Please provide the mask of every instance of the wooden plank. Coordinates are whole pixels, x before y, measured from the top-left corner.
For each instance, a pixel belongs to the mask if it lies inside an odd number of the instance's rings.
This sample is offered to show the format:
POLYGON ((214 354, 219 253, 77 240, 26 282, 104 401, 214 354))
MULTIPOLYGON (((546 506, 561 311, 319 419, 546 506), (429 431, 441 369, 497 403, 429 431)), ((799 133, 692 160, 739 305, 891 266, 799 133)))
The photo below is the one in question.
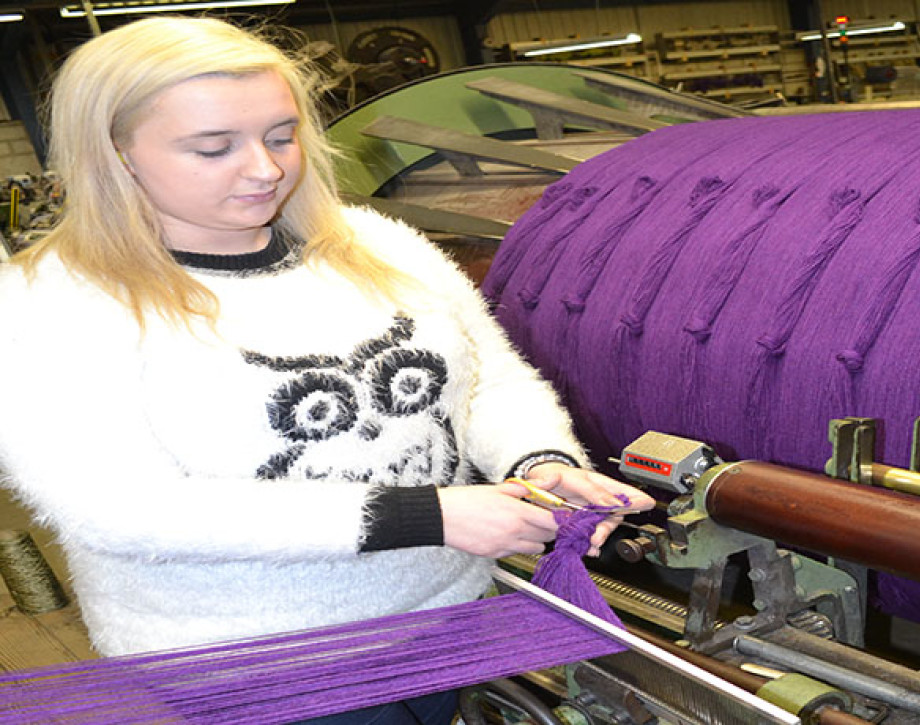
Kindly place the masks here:
POLYGON ((26 614, 17 607, 4 579, 0 576, 0 671, 25 669, 98 657, 91 648, 88 635, 73 594, 68 585, 69 576, 65 561, 51 531, 34 523, 30 514, 7 489, 0 489, 0 530, 25 530, 29 532, 43 558, 47 561, 70 603, 59 609, 39 614, 26 614))
POLYGON ((465 214, 404 203, 385 198, 343 194, 343 199, 352 204, 368 206, 384 214, 398 218, 424 231, 461 235, 496 241, 501 241, 511 226, 510 222, 473 216, 465 214))
MULTIPOLYGON (((58 609, 37 614, 27 614, 19 609, 4 580, 0 577, 0 671, 10 671, 96 658, 97 656, 91 648, 87 631, 82 621, 73 593, 63 584, 64 594, 70 603, 58 609)), ((6 492, 0 498, 0 506, 6 504, 0 517, 4 521, 14 520, 19 524, 19 517, 26 515, 10 504, 6 492)), ((36 528, 37 540, 42 541, 44 532, 36 528)))
POLYGON ((39 615, 26 615, 14 607, 7 608, 0 616, 0 670, 11 671, 95 658, 86 634, 74 605, 69 605, 63 609, 39 615))
MULTIPOLYGON (((524 167, 562 173, 568 172, 577 165, 578 161, 534 148, 511 143, 393 116, 381 116, 362 129, 362 134, 380 139, 418 145, 444 152, 450 162, 452 154, 459 154, 469 158, 496 161, 524 167)), ((471 175, 462 168, 457 169, 465 175, 471 175)))
POLYGON ((493 77, 465 83, 467 87, 491 97, 520 107, 530 112, 534 118, 538 137, 545 139, 561 138, 564 125, 577 125, 603 129, 625 131, 638 135, 669 125, 662 122, 579 99, 550 92, 537 87, 493 77))

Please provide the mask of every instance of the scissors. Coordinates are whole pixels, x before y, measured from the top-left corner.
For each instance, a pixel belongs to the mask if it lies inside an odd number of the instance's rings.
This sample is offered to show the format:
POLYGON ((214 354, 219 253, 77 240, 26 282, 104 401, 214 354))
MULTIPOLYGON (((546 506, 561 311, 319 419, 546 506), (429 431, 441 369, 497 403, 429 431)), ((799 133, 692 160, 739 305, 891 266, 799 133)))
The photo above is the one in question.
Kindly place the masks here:
POLYGON ((587 506, 576 504, 548 491, 541 489, 532 482, 519 477, 509 477, 505 482, 518 484, 527 489, 528 493, 524 498, 532 503, 551 510, 562 509, 573 511, 582 511, 587 510, 612 514, 625 514, 642 512, 643 509, 629 508, 629 500, 624 494, 620 498, 624 501, 623 505, 606 507, 592 506, 587 506))

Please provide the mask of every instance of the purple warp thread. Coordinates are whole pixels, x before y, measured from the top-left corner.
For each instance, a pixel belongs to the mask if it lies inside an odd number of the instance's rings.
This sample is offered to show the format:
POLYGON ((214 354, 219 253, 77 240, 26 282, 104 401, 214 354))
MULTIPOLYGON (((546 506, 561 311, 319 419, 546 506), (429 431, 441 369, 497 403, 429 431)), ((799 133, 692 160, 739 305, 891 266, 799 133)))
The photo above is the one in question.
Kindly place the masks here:
MULTIPOLYGON (((609 511, 603 507, 590 507, 574 512, 562 510, 554 510, 554 517, 559 527, 553 551, 541 557, 534 572, 532 583, 605 621, 622 628, 622 623, 603 597, 584 564, 582 559, 590 547, 590 537, 599 523, 609 516, 609 511)), ((630 505, 627 499, 621 503, 625 506, 630 505)), ((615 651, 624 651, 625 646, 615 651)))
MULTIPOLYGON (((514 593, 459 605, 269 637, 172 651, 86 661, 0 675, 0 723, 69 723, 85 725, 125 725, 144 723, 228 724, 265 725, 318 717, 418 696, 622 651, 622 644, 523 594, 514 593)), ((588 551, 590 534, 603 514, 585 511, 562 520, 552 564, 542 572, 543 582, 564 599, 573 587, 595 589, 577 551, 588 551), (569 576, 579 569, 582 576, 569 576)), ((610 619, 609 609, 601 597, 602 608, 591 613, 610 619)))
MULTIPOLYGON (((612 473, 608 459, 649 429, 706 441, 726 460, 756 459, 819 472, 832 453, 827 434, 829 420, 849 416, 874 417, 883 423, 877 453, 879 461, 905 468, 909 463, 913 420, 920 414, 920 333, 920 173, 920 111, 909 110, 721 120, 671 126, 645 135, 583 163, 547 190, 542 199, 520 218, 503 241, 482 287, 512 339, 559 390, 598 468, 612 473)), ((881 610, 920 621, 920 584, 879 573, 872 603, 881 610)))

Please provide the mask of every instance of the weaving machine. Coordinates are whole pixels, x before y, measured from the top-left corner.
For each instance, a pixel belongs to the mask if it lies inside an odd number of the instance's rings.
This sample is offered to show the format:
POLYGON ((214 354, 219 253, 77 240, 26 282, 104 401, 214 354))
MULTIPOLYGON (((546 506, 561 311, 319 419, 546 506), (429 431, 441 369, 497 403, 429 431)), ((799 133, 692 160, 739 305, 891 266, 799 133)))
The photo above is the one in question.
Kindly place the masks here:
MULTIPOLYGON (((612 607, 640 622, 639 636, 796 714, 804 723, 920 722, 920 676, 916 671, 864 652, 867 567, 920 576, 912 535, 920 522, 920 500, 915 497, 920 474, 874 462, 875 420, 847 419, 830 422, 831 454, 825 475, 751 461, 723 464, 709 447, 697 441, 650 432, 629 445, 618 462, 622 477, 672 495, 663 525, 627 523, 615 546, 620 557, 633 564, 645 559, 659 566, 693 573, 686 606, 597 574, 595 580, 612 607), (730 621, 720 620, 726 571, 738 554, 744 558, 743 573, 752 584, 748 610, 730 621), (652 633, 648 628, 670 630, 679 645, 652 633), (792 545, 795 551, 778 547, 776 541, 792 545)), ((527 713, 541 723, 613 723, 620 725, 657 722, 758 723, 764 715, 727 706, 711 690, 701 690, 677 663, 655 667, 640 650, 570 666, 564 682, 547 673, 529 677, 564 697, 553 714, 512 683, 487 686, 467 695, 465 720, 476 722, 474 702, 493 698, 507 710, 527 713)), ((514 556, 504 563, 513 571, 533 572, 534 558, 514 556)))
MULTIPOLYGON (((528 557, 510 557, 494 575, 499 588, 524 592, 525 599, 494 598, 453 609, 407 614, 356 627, 350 625, 206 648, 110 659, 0 677, 0 723, 62 722, 77 723, 271 723, 298 712, 350 709, 370 701, 389 701, 439 687, 469 684, 489 669, 476 661, 491 658, 494 647, 513 647, 509 674, 578 656, 582 659, 564 669, 530 671, 526 678, 562 699, 555 707, 513 681, 504 678, 463 690, 460 710, 467 725, 493 723, 496 710, 505 722, 547 725, 622 725, 645 724, 756 725, 912 723, 920 712, 920 677, 914 672, 848 646, 863 638, 858 578, 828 564, 777 548, 760 522, 748 523, 749 495, 760 495, 765 480, 781 486, 781 508, 796 513, 808 496, 796 486, 825 486, 838 507, 883 508, 907 527, 920 521, 920 502, 907 495, 761 463, 721 463, 704 444, 669 436, 648 433, 625 451, 620 465, 630 477, 681 494, 669 504, 666 528, 650 523, 625 526, 631 536, 615 543, 620 556, 634 563, 643 557, 663 566, 693 570, 694 578, 687 608, 602 577, 595 578, 608 603, 645 626, 619 629, 531 585, 515 574, 531 574, 535 563, 528 557), (726 622, 717 620, 722 577, 731 555, 746 553, 754 594, 750 613, 726 622), (443 627, 469 642, 469 651, 440 665, 443 627), (534 629, 530 640, 478 634, 486 622, 500 633, 534 629), (630 649, 604 657, 606 637, 630 649), (669 630, 683 639, 678 645, 647 627, 669 630), (583 634, 582 629, 598 631, 601 638, 583 634), (241 702, 240 687, 253 692, 241 702)), ((845 553, 853 563, 878 565, 900 560, 883 543, 858 535, 864 520, 836 522, 834 536, 819 535, 817 546, 829 553, 845 553)), ((883 484, 902 488, 918 475, 873 463, 855 439, 840 437, 830 465, 876 472, 883 484)), ((804 529, 780 522, 781 530, 812 546, 811 523, 834 521, 836 510, 806 513, 804 529)), ((833 431, 853 432, 864 441, 873 421, 835 421, 833 431)))
MULTIPOLYGON (((802 723, 920 723, 920 679, 912 668, 863 650, 871 610, 920 621, 920 590, 902 577, 919 578, 912 542, 920 516, 913 494, 919 447, 910 443, 910 423, 920 408, 920 385, 911 363, 920 356, 920 280, 913 272, 920 256, 920 176, 914 171, 920 116, 914 111, 775 119, 737 118, 741 114, 597 71, 508 67, 447 75, 424 84, 446 86, 443 99, 418 101, 421 83, 359 108, 329 130, 333 141, 364 151, 371 164, 347 156, 344 191, 450 239, 473 237, 479 250, 505 235, 483 287, 513 340, 560 390, 598 466, 660 490, 663 511, 625 526, 604 555, 626 585, 601 570, 593 577, 638 641, 630 652, 585 658, 563 671, 535 670, 526 677, 541 693, 502 678, 464 691, 463 712, 467 725, 478 725, 495 708, 508 720, 578 725, 802 723), (594 101, 656 119, 587 134, 583 115, 569 138, 543 138, 542 148, 569 158, 506 152, 455 134, 425 142, 452 162, 450 190, 434 172, 417 185, 398 178, 404 169, 432 163, 381 117, 410 109, 423 120, 488 135, 511 134, 528 125, 527 114, 569 113, 558 101, 536 110, 507 107, 477 80, 488 74, 583 96, 586 83, 594 101), (643 567, 683 586, 687 602, 633 585, 643 567), (503 194, 484 183, 471 185, 483 162, 516 169, 503 194), (454 208, 419 208, 410 193, 434 195, 454 208), (498 219, 469 218, 475 200, 498 219), (573 157, 588 158, 557 182, 573 157), (664 116, 679 117, 680 125, 662 129, 664 116), (850 163, 855 146, 864 151, 860 164, 850 163), (528 209, 509 232, 507 218, 528 209), (523 166, 538 170, 530 187, 523 166)), ((537 562, 513 556, 503 566, 526 579, 537 562)), ((562 128, 541 116, 537 130, 562 128)))
MULTIPOLYGON (((645 621, 637 626, 684 640, 680 649, 754 691, 783 689, 797 678, 775 679, 778 662, 754 675, 734 666, 777 644, 800 663, 809 656, 905 689, 908 704, 919 690, 915 671, 887 660, 917 660, 896 646, 877 658, 863 652, 867 622, 920 623, 920 592, 909 549, 915 528, 912 498, 864 484, 912 478, 911 424, 920 410, 916 321, 920 316, 920 176, 916 172, 920 115, 916 110, 742 118, 736 109, 691 107, 687 98, 608 73, 585 78, 581 69, 530 69, 531 77, 514 76, 514 67, 477 69, 473 84, 461 73, 441 80, 455 83, 443 100, 451 114, 438 114, 412 101, 417 85, 360 108, 331 127, 330 136, 349 151, 344 186, 390 207, 451 245, 461 236, 478 238, 471 277, 478 280, 488 257, 482 288, 511 339, 560 391, 597 466, 608 473, 632 476, 617 463, 649 431, 661 431, 691 442, 687 455, 703 450, 700 477, 722 475, 712 510, 700 483, 639 479, 659 488, 670 510, 623 532, 601 559, 594 577, 619 613, 645 621), (533 127, 536 139, 521 145, 584 160, 560 179, 558 166, 470 146, 462 153, 476 162, 457 164, 455 140, 381 134, 377 115, 403 116, 496 138, 511 137, 502 121, 514 118, 517 130, 533 127), (585 120, 566 119, 564 106, 531 102, 532 123, 518 116, 518 99, 493 93, 477 81, 486 74, 584 97, 584 86, 606 93, 591 100, 674 126, 662 128, 637 123, 612 132, 585 120), (513 223, 494 256, 487 231, 434 217, 443 208, 513 223), (655 571, 646 589, 634 587, 638 572, 655 571), (835 498, 845 491, 858 499, 843 511, 835 498), (875 432, 879 458, 896 468, 870 464, 875 432), (792 497, 796 517, 772 495, 792 497), (543 197, 525 194, 528 179, 543 197), (556 87, 556 72, 572 82, 556 87), (613 549, 636 564, 623 565, 613 549), (717 618, 719 599, 728 611, 717 618)), ((757 722, 725 713, 692 714, 694 698, 677 672, 632 677, 612 664, 619 654, 599 665, 580 664, 565 678, 531 675, 562 699, 558 718, 582 722, 586 708, 598 722, 757 722)), ((919 722, 920 717, 890 692, 895 704, 804 674, 799 696, 773 695, 808 721, 919 722)), ((552 715, 504 681, 469 696, 478 702, 520 700, 531 718, 546 725, 552 715)), ((526 575, 535 561, 516 556, 507 565, 526 575)))
MULTIPOLYGON (((656 130, 588 160, 554 184, 517 220, 496 254, 482 287, 511 338, 555 385, 571 411, 597 466, 660 491, 660 517, 623 528, 613 548, 638 568, 601 560, 597 576, 617 611, 678 637, 681 646, 756 692, 785 705, 805 722, 857 719, 893 724, 920 722, 918 675, 909 664, 918 660, 907 641, 882 642, 872 624, 909 634, 920 619, 920 589, 914 548, 917 526, 915 418, 920 407, 920 377, 916 373, 920 303, 920 183, 915 164, 920 112, 903 111, 707 121, 656 130), (652 569, 645 589, 610 580, 608 568, 631 585, 652 569), (778 693, 804 676, 800 694, 778 693), (849 148, 861 149, 860 163, 850 163, 849 148)), ((573 692, 619 708, 618 722, 649 722, 669 716, 654 699, 624 716, 635 682, 605 659, 601 665, 578 665, 573 692)), ((718 715, 695 719, 681 715, 682 679, 673 672, 664 687, 680 722, 757 722, 718 715)))

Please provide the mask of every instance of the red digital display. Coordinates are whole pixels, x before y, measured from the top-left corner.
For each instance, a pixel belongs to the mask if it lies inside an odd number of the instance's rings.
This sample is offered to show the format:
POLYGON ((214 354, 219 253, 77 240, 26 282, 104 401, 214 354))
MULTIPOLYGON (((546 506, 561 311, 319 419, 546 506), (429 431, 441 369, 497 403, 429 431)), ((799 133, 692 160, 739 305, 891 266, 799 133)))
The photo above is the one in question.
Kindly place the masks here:
POLYGON ((642 469, 647 471, 665 476, 670 475, 672 467, 670 464, 646 457, 641 457, 631 454, 627 454, 625 461, 626 465, 642 469))

